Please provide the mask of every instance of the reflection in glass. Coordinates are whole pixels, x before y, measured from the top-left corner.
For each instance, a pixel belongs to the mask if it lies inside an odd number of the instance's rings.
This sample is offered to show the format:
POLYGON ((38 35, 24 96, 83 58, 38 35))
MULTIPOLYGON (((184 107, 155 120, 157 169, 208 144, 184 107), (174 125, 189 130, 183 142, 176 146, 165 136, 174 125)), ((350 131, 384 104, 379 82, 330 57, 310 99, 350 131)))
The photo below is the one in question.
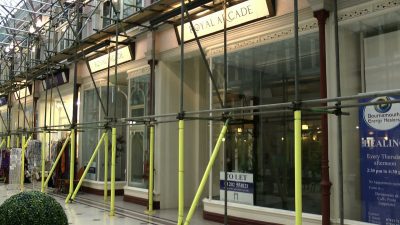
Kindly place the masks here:
MULTIPOLYGON (((290 210, 294 210, 294 192, 293 115, 289 112, 250 115, 255 112, 259 114, 260 110, 243 110, 234 113, 223 145, 227 152, 227 162, 228 172, 252 174, 254 178, 253 205, 290 210)), ((228 54, 227 92, 224 94, 223 56, 212 58, 212 68, 217 80, 217 85, 221 93, 226 95, 227 107, 241 107, 294 101, 294 40, 283 40, 259 47, 239 51, 228 54)), ((322 133, 320 129, 320 115, 303 112, 303 124, 308 125, 308 129, 303 131, 303 201, 304 212, 320 214, 320 194, 319 183, 321 178, 320 171, 320 152, 321 148, 320 137, 322 133)), ((318 35, 314 33, 300 37, 300 91, 302 99, 319 98, 319 58, 318 35)), ((221 153, 219 165, 213 168, 213 197, 220 200, 219 172, 223 171, 223 161, 221 153)), ((214 142, 221 126, 213 123, 214 142)), ((213 108, 220 107, 214 92, 213 108)), ((228 197, 229 202, 235 200, 228 197)))
MULTIPOLYGON (((148 168, 149 164, 148 155, 148 130, 146 126, 141 124, 140 125, 136 124, 129 127, 130 140, 131 158, 131 164, 129 185, 134 187, 147 188, 148 186, 148 178, 149 172, 148 168)), ((148 94, 149 88, 149 75, 145 75, 130 79, 130 117, 138 117, 142 116, 147 115, 149 102, 148 94)))

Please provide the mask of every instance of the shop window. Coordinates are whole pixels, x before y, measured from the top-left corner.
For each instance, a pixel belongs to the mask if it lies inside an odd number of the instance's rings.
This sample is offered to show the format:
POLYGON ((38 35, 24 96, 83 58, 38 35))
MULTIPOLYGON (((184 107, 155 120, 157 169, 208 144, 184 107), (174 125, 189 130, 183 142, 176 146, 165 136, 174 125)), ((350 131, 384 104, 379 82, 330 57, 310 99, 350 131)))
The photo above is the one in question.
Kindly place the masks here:
MULTIPOLYGON (((130 174, 129 185, 134 187, 147 188, 148 186, 149 165, 148 152, 148 133, 149 131, 145 125, 133 125, 129 127, 130 143, 130 174)), ((132 78, 130 81, 130 103, 129 107, 130 111, 130 117, 138 117, 142 116, 147 115, 148 107, 148 103, 149 75, 145 75, 138 77, 132 78)))
MULTIPOLYGON (((104 130, 102 129, 86 127, 83 128, 84 132, 82 132, 82 166, 90 166, 91 169, 86 178, 91 180, 104 181, 104 167, 105 163, 104 158, 104 154, 99 154, 91 165, 87 165, 88 162, 104 130)), ((95 89, 84 90, 83 99, 83 123, 92 122, 103 121, 105 116, 97 95, 95 89)), ((117 138, 116 161, 116 181, 125 181, 126 157, 126 148, 127 144, 126 131, 123 127, 117 127, 117 138)), ((115 103, 121 110, 116 111, 115 118, 122 118, 126 117, 127 98, 125 93, 127 88, 119 84, 120 87, 110 86, 109 91, 109 96, 108 100, 109 106, 108 110, 110 117, 114 117, 114 109, 115 103)), ((98 87, 100 96, 106 108, 107 96, 107 89, 105 85, 98 87)), ((109 159, 108 165, 109 170, 108 174, 110 174, 111 168, 111 157, 109 159)), ((109 156, 111 156, 111 140, 108 145, 109 156)), ((109 141, 111 139, 111 132, 109 132, 109 141)))
MULTIPOLYGON (((234 113, 224 141, 223 147, 226 151, 229 180, 242 179, 243 187, 228 192, 228 201, 251 205, 290 210, 294 210, 294 134, 293 115, 289 112, 263 114, 258 110, 243 110, 234 113)), ((234 107, 251 106, 294 101, 294 43, 293 38, 228 54, 227 93, 223 92, 224 88, 223 55, 211 59, 213 72, 221 94, 225 96, 227 107, 234 107)), ((320 167, 321 145, 320 115, 303 112, 303 143, 303 207, 305 212, 320 214, 320 189, 321 171, 320 167)), ((302 99, 319 98, 319 58, 318 37, 316 33, 300 36, 300 92, 302 99)), ((224 185, 223 160, 221 153, 219 163, 213 169, 213 198, 222 200, 224 196, 223 189, 224 185)), ((213 122, 212 140, 216 141, 221 127, 219 123, 213 122)), ((220 108, 216 92, 212 91, 214 108, 220 108)))
MULTIPOLYGON (((400 183, 399 160, 395 158, 400 154, 399 148, 387 143, 397 142, 400 126, 389 121, 398 119, 399 108, 398 104, 389 103, 367 107, 354 107, 345 110, 351 115, 343 117, 342 127, 343 155, 344 217, 348 219, 378 224, 400 224, 399 199, 395 197, 400 194, 398 187, 400 183), (382 119, 372 120, 365 117, 367 108, 371 109, 369 115, 380 117, 388 116, 392 120, 382 119), (383 147, 370 144, 370 140, 379 144, 386 143, 383 147), (381 174, 382 170, 388 173, 381 174), (393 163, 398 165, 393 167, 393 163)), ((400 82, 400 29, 400 13, 399 9, 386 12, 375 16, 361 17, 346 23, 340 23, 339 28, 340 70, 342 95, 356 95, 363 93, 393 90, 398 89, 400 82)), ((379 98, 375 98, 347 101, 346 104, 354 104, 378 100, 385 101, 399 97, 391 95, 379 98)), ((375 4, 375 0, 368 2, 375 4)))

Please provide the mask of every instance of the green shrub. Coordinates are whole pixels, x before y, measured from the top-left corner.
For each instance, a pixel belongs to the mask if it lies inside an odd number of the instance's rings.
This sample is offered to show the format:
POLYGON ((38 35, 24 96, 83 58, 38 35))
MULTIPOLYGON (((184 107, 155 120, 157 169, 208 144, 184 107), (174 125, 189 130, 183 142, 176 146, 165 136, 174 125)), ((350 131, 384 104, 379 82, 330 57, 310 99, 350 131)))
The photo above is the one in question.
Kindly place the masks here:
POLYGON ((47 195, 37 191, 30 191, 28 192, 22 192, 18 194, 12 196, 3 203, 0 207, 0 224, 3 225, 68 225, 68 220, 66 215, 61 205, 53 198, 47 195))

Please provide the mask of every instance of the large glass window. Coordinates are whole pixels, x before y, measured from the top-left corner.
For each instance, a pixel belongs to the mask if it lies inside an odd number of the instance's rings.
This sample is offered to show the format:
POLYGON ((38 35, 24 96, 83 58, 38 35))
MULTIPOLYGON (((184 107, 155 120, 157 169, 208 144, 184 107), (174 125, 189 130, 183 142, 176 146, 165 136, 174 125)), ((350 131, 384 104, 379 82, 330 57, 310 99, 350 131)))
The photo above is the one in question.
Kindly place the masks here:
MULTIPOLYGON (((149 167, 148 152, 148 128, 144 125, 133 125, 129 126, 130 144, 130 172, 130 176, 129 185, 132 186, 144 188, 147 188, 148 184, 149 167)), ((130 79, 130 100, 129 109, 130 117, 138 117, 142 116, 147 115, 148 108, 149 104, 148 92, 149 88, 149 75, 142 75, 144 76, 137 77, 130 79)))
MULTIPOLYGON (((228 192, 228 201, 267 207, 294 210, 294 165, 293 116, 292 112, 284 112, 264 114, 258 110, 244 110, 235 113, 228 129, 224 144, 227 154, 227 167, 230 174, 237 178, 246 176, 246 188, 240 191, 247 193, 246 197, 228 192)), ((225 96, 228 107, 251 106, 294 101, 294 41, 289 39, 254 48, 239 51, 228 54, 227 90, 224 94, 223 56, 216 57, 211 59, 213 72, 220 92, 225 96)), ((304 112, 303 117, 303 129, 302 133, 303 143, 303 206, 305 212, 320 214, 320 184, 321 174, 320 170, 321 142, 320 115, 304 112)), ((302 99, 319 98, 319 56, 318 37, 316 33, 300 36, 300 93, 302 99)), ((223 159, 221 153, 219 163, 213 170, 213 197, 217 199, 223 199, 223 159)), ((213 122, 213 138, 214 142, 219 134, 221 125, 213 122)), ((213 90, 213 108, 220 108, 215 90, 213 90)))
MULTIPOLYGON (((100 102, 96 93, 95 89, 84 90, 83 99, 83 115, 82 122, 90 124, 83 127, 84 132, 82 132, 82 166, 87 166, 90 158, 104 130, 98 128, 99 123, 94 123, 92 122, 104 121, 105 114, 102 110, 100 102)), ((110 117, 114 117, 114 107, 116 103, 120 110, 116 111, 116 118, 122 118, 126 117, 126 107, 127 103, 126 86, 118 85, 120 87, 110 86, 108 99, 109 107, 108 109, 110 117)), ((126 158, 126 132, 125 128, 117 127, 116 171, 116 180, 121 181, 125 180, 126 158)), ((99 151, 98 155, 90 166, 91 168, 86 178, 87 179, 102 181, 104 180, 104 151, 99 151)), ((101 98, 106 108, 107 90, 106 86, 98 87, 101 98)), ((111 156, 111 140, 109 142, 108 152, 109 150, 109 156, 111 156)), ((111 167, 111 157, 109 159, 109 173, 110 175, 111 167)), ((109 141, 111 138, 111 134, 109 131, 109 141)))
MULTIPOLYGON (((399 112, 397 105, 389 103, 370 107, 354 107, 345 110, 351 115, 343 117, 342 129, 343 149, 343 170, 345 218, 355 220, 377 224, 400 224, 399 209, 399 199, 393 196, 399 195, 400 177, 393 172, 399 170, 400 163, 398 159, 400 152, 398 147, 386 145, 398 140, 400 128, 388 120, 379 120, 379 117, 399 112), (369 120, 367 115, 372 116, 377 116, 378 119, 369 120), (385 146, 378 146, 384 140, 385 146), (388 171, 388 173, 380 173, 380 171, 388 171), (367 144, 372 142, 376 144, 367 144)), ((361 17, 345 23, 340 23, 339 28, 340 67, 342 95, 356 95, 360 93, 382 91, 398 89, 400 84, 400 26, 400 10, 389 11, 375 16, 361 17)), ((379 99, 383 101, 397 97, 392 95, 379 99)), ((358 100, 346 101, 346 104, 358 104, 358 100)), ((359 101, 374 101, 378 99, 370 98, 359 101)), ((377 1, 366 1, 371 4, 377 1)))

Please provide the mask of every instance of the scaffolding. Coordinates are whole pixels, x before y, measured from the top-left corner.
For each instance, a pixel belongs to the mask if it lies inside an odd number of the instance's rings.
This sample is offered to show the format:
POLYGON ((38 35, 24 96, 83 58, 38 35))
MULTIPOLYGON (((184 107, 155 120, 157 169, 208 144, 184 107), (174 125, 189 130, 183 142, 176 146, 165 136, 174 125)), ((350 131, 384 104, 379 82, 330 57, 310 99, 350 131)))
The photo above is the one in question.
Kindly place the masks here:
MULTIPOLYGON (((237 1, 227 1, 195 0, 197 1, 160 0, 146 7, 127 5, 135 10, 131 15, 123 17, 115 1, 107 1, 111 4, 109 17, 102 17, 107 23, 105 27, 88 29, 90 21, 99 19, 97 12, 104 0, 52 0, 48 2, 37 0, 21 0, 15 5, 0 5, 8 13, 1 16, 0 23, 1 50, 0 71, 0 85, 1 95, 5 96, 9 102, 6 119, 0 114, 1 120, 7 131, 1 134, 3 146, 5 142, 8 148, 21 147, 21 190, 24 189, 23 175, 24 167, 24 154, 28 141, 41 133, 43 138, 42 151, 42 170, 41 191, 45 193, 47 184, 68 143, 71 145, 70 160, 69 192, 65 202, 74 200, 93 160, 101 149, 102 142, 104 142, 105 169, 104 174, 104 202, 108 201, 108 139, 111 132, 111 189, 110 216, 115 215, 115 190, 116 128, 120 126, 144 125, 150 128, 150 165, 148 214, 153 214, 154 162, 154 142, 155 130, 160 123, 179 123, 179 167, 178 171, 179 183, 178 225, 189 224, 197 205, 231 119, 235 116, 246 115, 242 110, 259 110, 248 114, 255 115, 283 112, 292 112, 295 125, 295 197, 296 225, 302 224, 301 144, 301 112, 312 112, 322 114, 323 129, 327 131, 327 116, 338 116, 338 131, 341 131, 341 116, 348 114, 341 109, 378 104, 378 102, 353 104, 346 104, 342 102, 369 97, 400 94, 400 90, 386 91, 341 97, 339 84, 337 91, 338 95, 334 98, 326 98, 326 84, 325 51, 321 51, 321 93, 321 99, 303 100, 299 94, 299 73, 298 0, 294 1, 295 79, 295 100, 291 102, 241 107, 229 107, 226 102, 226 94, 222 95, 217 87, 214 74, 211 70, 203 48, 196 33, 192 20, 191 10, 200 11, 212 7, 223 8, 225 16, 227 5, 237 1), (114 74, 114 83, 118 81, 118 52, 121 47, 132 44, 136 37, 148 32, 152 34, 152 51, 150 63, 150 109, 148 115, 138 117, 116 118, 117 104, 114 104, 113 113, 109 112, 110 74, 114 74), (181 26, 180 47, 180 77, 179 112, 167 114, 155 114, 154 106, 155 102, 154 88, 156 60, 155 51, 155 33, 158 27, 172 21, 179 22, 181 26), (207 120, 222 121, 224 125, 188 214, 185 219, 184 207, 184 135, 185 123, 189 120, 207 120), (221 108, 208 110, 186 111, 183 103, 184 99, 184 28, 183 24, 188 21, 191 27, 210 81, 221 108), (79 123, 77 106, 78 94, 78 62, 82 60, 86 61, 100 55, 108 55, 106 102, 102 100, 92 72, 89 67, 89 74, 104 116, 101 120, 90 123, 79 123), (83 174, 75 188, 76 135, 84 129, 96 129, 104 131, 83 174), (35 103, 40 82, 46 82, 44 121, 43 126, 27 120, 26 101, 30 91, 35 103), (58 83, 54 82, 55 75, 69 66, 74 66, 73 85, 72 118, 69 117, 58 83), (45 150, 50 147, 50 134, 56 131, 69 131, 68 138, 45 180, 45 150), (56 91, 68 120, 68 124, 57 125, 47 124, 47 118, 52 116, 52 109, 47 107, 48 98, 53 99, 53 88, 56 91), (21 111, 24 120, 20 130, 19 117, 16 131, 11 129, 11 99, 14 92, 18 103, 18 118, 21 111), (115 52, 115 61, 111 67, 110 52, 115 52), (132 35, 127 31, 137 27, 139 31, 132 35), (11 135, 17 139, 16 146, 11 145, 11 135), (49 146, 44 146, 48 137, 49 146)), ((323 225, 329 224, 330 212, 330 186, 328 164, 328 148, 324 145, 322 155, 322 209, 323 225)), ((343 180, 341 138, 338 147, 339 156, 340 210, 340 218, 343 225, 343 180)), ((227 23, 225 18, 224 23, 224 93, 227 93, 227 23)), ((336 67, 338 84, 340 83, 338 44, 337 8, 335 3, 336 67)), ((228 223, 227 185, 225 185, 225 210, 224 223, 228 223)), ((224 163, 225 179, 227 182, 227 165, 224 163)), ((325 33, 323 23, 320 27, 320 35, 325 33)), ((326 145, 328 139, 326 132, 323 141, 326 145)), ((398 99, 387 103, 400 103, 398 99)), ((222 152, 226 163, 226 151, 222 152)), ((327 15, 315 15, 322 17, 327 15)))

